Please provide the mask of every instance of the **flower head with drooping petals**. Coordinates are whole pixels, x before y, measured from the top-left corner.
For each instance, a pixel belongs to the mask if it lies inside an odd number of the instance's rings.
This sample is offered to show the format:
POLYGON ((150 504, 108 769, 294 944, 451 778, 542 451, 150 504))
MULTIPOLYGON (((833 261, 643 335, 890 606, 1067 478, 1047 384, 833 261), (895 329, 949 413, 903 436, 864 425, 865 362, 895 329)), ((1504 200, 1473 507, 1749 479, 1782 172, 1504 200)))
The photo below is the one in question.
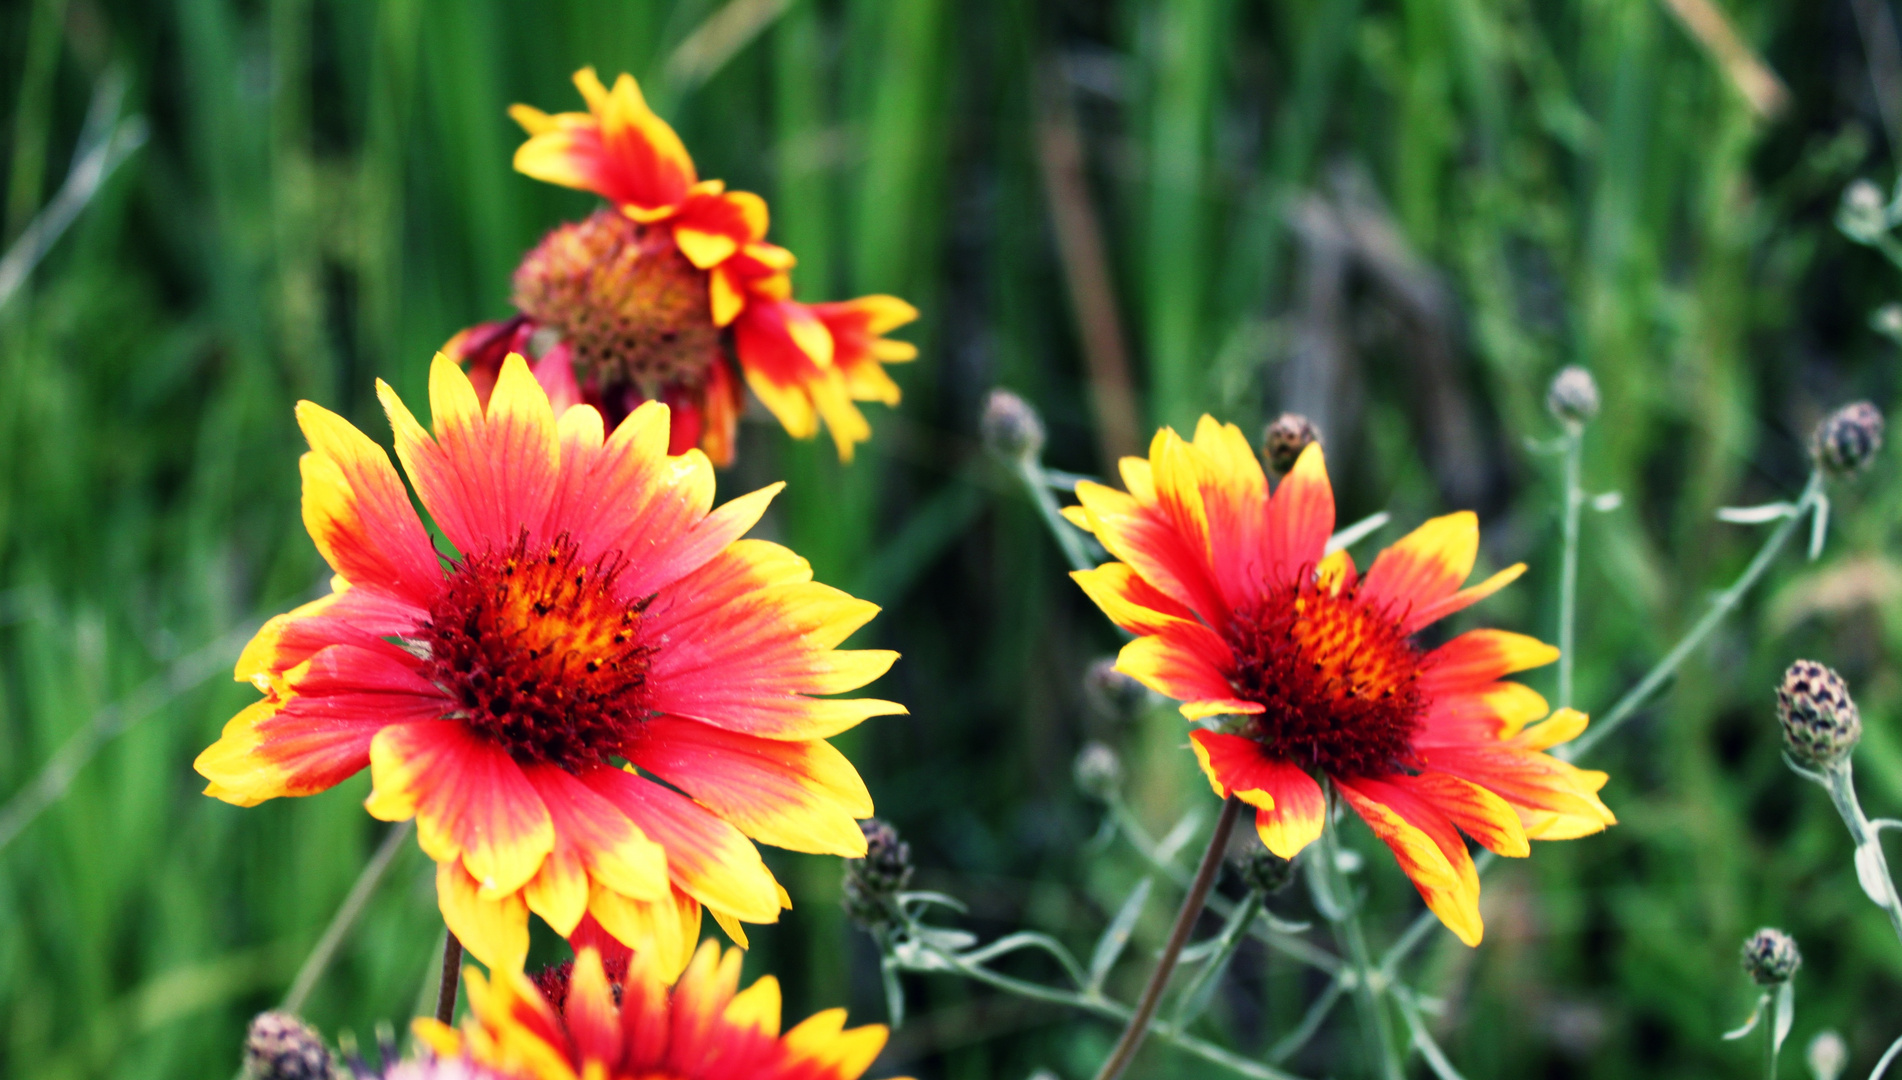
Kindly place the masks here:
POLYGON ((1308 445, 1271 495, 1263 469, 1239 429, 1204 416, 1191 443, 1165 427, 1152 442, 1148 458, 1123 458, 1124 492, 1084 481, 1065 516, 1092 533, 1118 561, 1072 575, 1112 621, 1137 637, 1119 655, 1117 669, 1181 703, 1182 714, 1206 725, 1191 732, 1191 747, 1218 797, 1236 796, 1257 809, 1257 829, 1268 850, 1289 859, 1321 835, 1326 818, 1325 779, 1390 848, 1433 912, 1469 945, 1480 941, 1479 880, 1461 832, 1500 855, 1525 856, 1531 839, 1566 839, 1599 831, 1616 821, 1597 796, 1606 775, 1582 770, 1543 752, 1582 733, 1587 717, 1569 708, 1552 713, 1538 693, 1502 677, 1554 661, 1558 651, 1529 637, 1497 630, 1470 630, 1431 650, 1416 643, 1420 630, 1490 595, 1520 576, 1523 564, 1462 589, 1477 559, 1479 528, 1471 512, 1432 519, 1380 554, 1363 576, 1345 551, 1326 550, 1334 524, 1333 498, 1319 444, 1308 445))
POLYGON ((485 408, 462 370, 438 355, 430 375, 432 435, 385 384, 378 385, 405 472, 454 554, 438 552, 384 450, 336 414, 304 401, 297 414, 312 449, 302 458, 304 523, 335 574, 332 594, 269 621, 242 653, 235 675, 264 691, 195 762, 213 796, 240 805, 326 790, 369 765, 374 785, 366 807, 382 820, 417 819, 419 844, 435 861, 443 917, 473 955, 492 967, 521 965, 530 910, 567 936, 587 918, 676 971, 688 960, 704 906, 743 944, 742 922, 773 922, 788 901, 751 842, 858 857, 872 803, 855 769, 824 739, 901 706, 878 700, 831 698, 883 675, 895 653, 835 648, 878 609, 813 580, 808 563, 780 545, 744 538, 782 484, 713 507, 713 468, 698 449, 670 456, 668 409, 655 402, 638 407, 610 436, 595 408, 577 404, 559 415, 521 356, 502 364, 485 408))
POLYGON ((888 1030, 880 1024, 844 1030, 845 1009, 822 1011, 781 1035, 781 999, 778 981, 769 975, 739 991, 741 953, 708 941, 702 944, 671 991, 665 969, 637 951, 628 962, 623 979, 614 979, 593 947, 580 948, 556 1004, 519 971, 499 971, 488 981, 472 969, 465 974, 471 1014, 460 1031, 427 1018, 414 1022, 417 1036, 445 1059, 466 1058, 518 1080, 858 1080, 885 1044, 888 1030))
POLYGON ((765 240, 769 214, 764 200, 752 193, 727 190, 720 180, 702 180, 676 132, 649 108, 634 78, 623 73, 610 90, 586 67, 574 79, 590 111, 551 115, 519 103, 510 113, 529 135, 514 155, 517 170, 536 179, 599 194, 614 207, 555 229, 525 258, 515 274, 516 319, 473 327, 453 337, 444 352, 467 364, 479 385, 491 378, 506 353, 524 351, 540 332, 549 340, 537 369, 558 402, 566 391, 603 409, 611 426, 643 400, 661 400, 673 408, 672 450, 700 446, 720 465, 729 463, 743 394, 732 364, 792 436, 813 437, 823 420, 844 460, 871 430, 856 401, 899 402, 899 390, 882 366, 915 358, 916 347, 882 335, 918 316, 911 304, 880 294, 838 303, 808 305, 791 299, 792 253, 765 240))

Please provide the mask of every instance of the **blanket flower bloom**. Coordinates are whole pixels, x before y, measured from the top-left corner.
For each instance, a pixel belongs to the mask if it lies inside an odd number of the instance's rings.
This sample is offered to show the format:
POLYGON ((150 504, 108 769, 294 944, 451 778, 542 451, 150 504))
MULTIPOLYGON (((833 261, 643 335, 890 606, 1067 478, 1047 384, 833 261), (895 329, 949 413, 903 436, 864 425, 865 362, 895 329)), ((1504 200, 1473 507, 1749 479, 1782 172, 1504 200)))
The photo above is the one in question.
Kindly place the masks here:
POLYGON ((740 950, 725 953, 711 940, 702 944, 670 992, 665 968, 636 951, 622 979, 611 980, 600 953, 590 946, 580 949, 558 1005, 519 971, 497 971, 489 981, 472 969, 465 973, 471 1013, 460 1031, 428 1018, 414 1021, 416 1035, 444 1059, 466 1059, 518 1080, 858 1080, 886 1043, 887 1029, 879 1024, 844 1030, 845 1009, 823 1011, 780 1035, 781 996, 778 981, 768 974, 740 992, 740 950))
POLYGON ((1309 445, 1271 495, 1263 470, 1239 429, 1204 416, 1191 443, 1166 427, 1153 439, 1148 459, 1122 459, 1125 493, 1085 481, 1065 516, 1095 535, 1118 561, 1072 575, 1115 624, 1137 636, 1119 654, 1117 669, 1179 702, 1186 718, 1206 724, 1190 733, 1192 749, 1218 797, 1237 796, 1256 809, 1257 830, 1269 851, 1290 859, 1323 833, 1328 802, 1317 776, 1326 780, 1388 846, 1438 918, 1470 946, 1482 938, 1478 875, 1460 832, 1502 856, 1527 856, 1530 839, 1575 839, 1616 822, 1597 794, 1607 779, 1543 753, 1583 732, 1588 719, 1570 708, 1551 713, 1539 694, 1501 677, 1552 662, 1558 651, 1528 636, 1488 629, 1466 632, 1429 651, 1414 642, 1422 629, 1494 593, 1524 572, 1520 564, 1464 589, 1478 555, 1478 522, 1469 511, 1430 520, 1380 554, 1362 576, 1346 551, 1327 552, 1335 510, 1320 445, 1309 445))
POLYGON ((416 819, 420 846, 434 859, 443 918, 472 954, 490 966, 519 966, 526 956, 530 910, 567 937, 587 918, 678 972, 698 937, 703 906, 743 945, 741 922, 773 922, 788 901, 751 842, 854 857, 867 850, 857 821, 874 809, 858 773, 825 738, 901 707, 884 701, 822 697, 857 689, 886 672, 894 652, 834 648, 877 613, 875 606, 813 581, 808 563, 780 545, 745 538, 781 484, 713 507, 713 468, 700 450, 668 455, 668 408, 642 404, 610 436, 594 407, 570 406, 559 418, 521 356, 503 363, 485 409, 465 373, 439 354, 429 376, 433 438, 385 383, 377 388, 413 489, 456 554, 440 556, 384 450, 338 415, 305 401, 296 412, 311 449, 302 459, 304 524, 335 574, 330 594, 269 621, 243 651, 235 672, 266 695, 239 713, 195 763, 211 795, 238 805, 327 790, 369 765, 374 786, 365 808, 385 821, 416 819))
POLYGON ((515 169, 535 179, 596 193, 614 205, 580 222, 559 226, 525 257, 514 277, 515 319, 471 327, 450 340, 443 351, 469 367, 482 393, 505 356, 545 341, 536 370, 556 401, 582 400, 602 408, 611 427, 642 401, 659 400, 672 407, 672 451, 699 445, 719 466, 730 463, 743 396, 733 365, 792 436, 812 438, 823 420, 844 460, 871 432, 855 401, 897 404, 901 393, 882 366, 915 358, 916 346, 882 336, 918 316, 911 304, 879 294, 839 303, 808 305, 791 299, 792 252, 767 242, 768 208, 757 194, 727 190, 720 180, 701 180, 678 134, 649 108, 634 78, 623 73, 610 91, 588 67, 573 77, 590 111, 551 115, 519 103, 510 113, 530 136, 515 154, 515 169))

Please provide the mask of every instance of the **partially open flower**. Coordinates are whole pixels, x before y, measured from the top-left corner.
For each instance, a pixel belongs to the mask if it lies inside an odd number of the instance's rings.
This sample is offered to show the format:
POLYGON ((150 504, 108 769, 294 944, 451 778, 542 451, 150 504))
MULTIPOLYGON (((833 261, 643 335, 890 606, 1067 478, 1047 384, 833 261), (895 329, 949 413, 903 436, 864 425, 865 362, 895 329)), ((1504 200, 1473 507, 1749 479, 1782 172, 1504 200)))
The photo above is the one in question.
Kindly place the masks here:
POLYGON ((740 375, 794 437, 812 437, 823 420, 844 460, 871 431, 855 401, 898 402, 899 390, 882 365, 914 358, 916 347, 882 336, 916 317, 916 309, 895 297, 876 295, 838 303, 810 305, 791 300, 792 252, 767 242, 768 213, 765 201, 753 193, 728 191, 719 180, 701 180, 677 134, 648 107, 635 81, 624 73, 609 91, 589 67, 574 76, 590 112, 552 115, 518 104, 510 112, 531 137, 515 153, 515 168, 536 179, 598 193, 614 207, 551 231, 524 260, 515 277, 516 319, 473 327, 452 338, 443 352, 467 366, 479 390, 492 383, 503 358, 543 331, 553 333, 551 351, 541 354, 536 374, 559 402, 564 380, 581 400, 599 407, 612 427, 643 401, 660 400, 671 409, 673 453, 698 446, 720 465, 730 463, 743 396, 740 375))
POLYGON ((1845 479, 1867 467, 1881 447, 1885 428, 1884 416, 1871 402, 1863 401, 1844 406, 1826 417, 1815 430, 1812 441, 1812 455, 1819 467, 1832 476, 1845 479))
POLYGON ((1790 666, 1776 692, 1778 714, 1787 751, 1799 764, 1818 769, 1831 768, 1848 757, 1860 740, 1862 729, 1859 712, 1842 679, 1834 670, 1813 661, 1799 660, 1790 666))
POLYGON ((1773 928, 1762 928, 1746 940, 1742 948, 1741 961, 1745 971, 1758 985, 1773 986, 1788 982, 1802 965, 1802 958, 1794 939, 1782 930, 1773 928))

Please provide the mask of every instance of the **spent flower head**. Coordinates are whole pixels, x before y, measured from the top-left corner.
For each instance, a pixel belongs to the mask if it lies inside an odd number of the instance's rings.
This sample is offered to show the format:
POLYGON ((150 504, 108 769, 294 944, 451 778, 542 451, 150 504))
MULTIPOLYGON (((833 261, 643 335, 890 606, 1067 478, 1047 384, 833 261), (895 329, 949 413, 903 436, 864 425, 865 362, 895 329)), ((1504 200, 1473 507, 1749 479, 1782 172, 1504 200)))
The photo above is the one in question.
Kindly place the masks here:
POLYGON ((1812 457, 1818 466, 1834 478, 1848 478, 1868 466, 1882 446, 1885 423, 1882 413, 1871 402, 1863 401, 1847 405, 1833 412, 1816 427, 1812 440, 1812 457))
POLYGON ((1547 393, 1547 408, 1554 416, 1569 427, 1578 427, 1590 422, 1598 413, 1601 403, 1599 389, 1591 373, 1583 367, 1572 365, 1562 369, 1553 380, 1547 393))
POLYGON ((1111 747, 1099 741, 1094 740, 1085 744, 1076 757, 1073 767, 1075 784, 1085 795, 1102 802, 1108 802, 1117 797, 1123 781, 1123 768, 1119 757, 1111 747))
POLYGON ((1828 769, 1845 760, 1860 741, 1862 730, 1859 712, 1842 678, 1834 670, 1814 661, 1798 660, 1790 666, 1776 692, 1777 708, 1786 750, 1797 763, 1815 769, 1828 769))
POLYGON ((1263 454, 1272 472, 1279 476, 1289 473, 1305 447, 1322 441, 1321 433, 1307 416, 1290 412, 1282 414, 1263 431, 1263 454))
POLYGON ((1780 929, 1766 927, 1760 929, 1744 942, 1741 953, 1741 960, 1744 971, 1759 985, 1773 986, 1788 982, 1802 965, 1802 957, 1793 938, 1780 929))
POLYGON ((1035 409, 1021 397, 1005 389, 992 389, 987 399, 980 423, 980 430, 985 446, 1003 458, 1013 461, 1036 460, 1040 455, 1045 442, 1045 428, 1035 409))
POLYGON ((336 1063, 317 1031, 292 1014, 273 1011, 263 1013, 254 1018, 248 1030, 244 1051, 246 1075, 254 1080, 329 1080, 336 1075, 336 1063))
POLYGON ((866 841, 867 853, 863 858, 846 858, 843 886, 843 906, 850 919, 868 929, 876 929, 896 920, 896 895, 908 884, 913 872, 910 849, 891 825, 877 818, 859 821, 866 841))

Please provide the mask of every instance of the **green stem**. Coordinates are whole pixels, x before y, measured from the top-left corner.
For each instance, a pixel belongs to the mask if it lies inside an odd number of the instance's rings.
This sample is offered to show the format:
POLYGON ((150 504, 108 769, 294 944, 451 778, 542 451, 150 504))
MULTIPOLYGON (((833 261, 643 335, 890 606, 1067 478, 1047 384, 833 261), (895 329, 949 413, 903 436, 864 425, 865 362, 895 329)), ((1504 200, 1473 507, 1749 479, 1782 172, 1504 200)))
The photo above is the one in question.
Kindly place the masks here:
MULTIPOLYGON (((1860 858, 1862 852, 1867 851, 1875 874, 1887 892, 1886 903, 1881 904, 1889 916, 1898 940, 1902 942, 1902 898, 1898 896, 1881 844, 1879 832, 1873 827, 1862 810, 1854 787, 1851 761, 1846 756, 1840 764, 1824 773, 1825 787, 1848 830, 1860 858)), ((1860 863, 1858 869, 1861 878, 1860 863)))
POLYGON ((1097 564, 1090 557, 1081 532, 1063 518, 1040 462, 1029 456, 1017 462, 1019 476, 1046 525, 1074 571, 1091 569, 1097 564))
POLYGON ((413 827, 413 821, 405 821, 391 828, 347 895, 319 940, 301 967, 280 1006, 280 1011, 295 1014, 301 1013, 304 1003, 333 958, 336 951, 361 914, 413 827))
POLYGON ((1380 1000, 1378 977, 1359 917, 1359 904, 1353 901, 1345 875, 1340 868, 1338 827, 1332 812, 1334 799, 1330 796, 1330 813, 1322 838, 1318 871, 1332 900, 1323 912, 1328 916, 1354 975, 1354 990, 1371 1061, 1385 1080, 1403 1080, 1404 1074, 1395 1041, 1391 1020, 1380 1000))
POLYGON ((1574 701, 1574 678, 1580 521, 1584 498, 1580 480, 1583 440, 1583 426, 1568 427, 1564 452, 1563 534, 1559 606, 1558 647, 1560 651, 1557 675, 1559 708, 1570 707, 1574 701))
POLYGON ((1769 1022, 1764 1025, 1764 1055, 1766 1080, 1776 1080, 1778 1060, 1776 1040, 1776 1030, 1775 1011, 1773 1006, 1769 1022))

